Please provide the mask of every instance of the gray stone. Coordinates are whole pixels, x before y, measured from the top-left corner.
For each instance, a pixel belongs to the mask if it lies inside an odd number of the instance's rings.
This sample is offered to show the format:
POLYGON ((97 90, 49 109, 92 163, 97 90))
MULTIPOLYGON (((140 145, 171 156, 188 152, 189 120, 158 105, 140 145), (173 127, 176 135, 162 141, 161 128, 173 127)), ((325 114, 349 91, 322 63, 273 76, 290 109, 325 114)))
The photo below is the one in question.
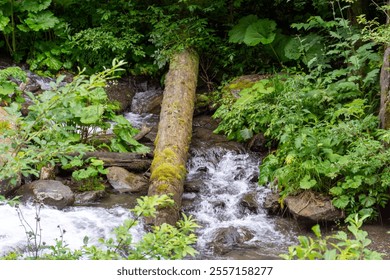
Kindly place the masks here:
POLYGON ((186 180, 184 184, 184 191, 187 192, 193 192, 198 193, 201 189, 202 185, 204 184, 202 179, 192 179, 190 180, 186 180))
POLYGON ((59 181, 53 180, 37 180, 29 184, 23 185, 18 191, 18 195, 21 195, 23 201, 27 201, 32 200, 40 202, 46 205, 53 206, 59 209, 63 209, 64 207, 73 205, 75 198, 73 193, 70 188, 59 181))
POLYGON ((263 205, 264 208, 271 214, 276 214, 280 212, 281 210, 281 206, 279 202, 280 197, 278 193, 272 192, 270 192, 265 198, 263 205))
POLYGON ((111 186, 116 190, 121 193, 128 192, 146 192, 148 189, 149 182, 146 178, 141 175, 136 174, 130 172, 123 168, 114 166, 108 168, 107 178, 111 186))
POLYGON ((246 194, 241 198, 240 204, 243 208, 248 210, 253 213, 257 213, 260 206, 257 199, 257 193, 255 192, 251 192, 246 194))
POLYGON ((110 101, 115 101, 119 103, 120 107, 119 112, 123 112, 129 108, 130 108, 135 92, 134 86, 133 86, 131 81, 129 80, 122 79, 120 80, 114 80, 109 82, 105 89, 108 97, 110 101))
POLYGON ((222 255, 226 254, 233 250, 239 245, 244 243, 252 239, 254 235, 249 229, 242 227, 238 228, 231 226, 230 227, 218 229, 212 242, 213 249, 215 254, 222 255))
POLYGON ((88 191, 76 194, 75 199, 77 204, 87 204, 95 202, 105 197, 106 197, 107 193, 103 190, 98 190, 96 191, 88 191))
POLYGON ((305 221, 319 222, 320 221, 333 221, 344 218, 344 213, 340 210, 336 208, 332 205, 331 198, 323 195, 320 195, 310 191, 306 191, 296 196, 287 196, 285 199, 285 203, 288 209, 295 219, 305 221))
POLYGON ((134 97, 132 101, 131 110, 131 112, 139 114, 148 113, 157 114, 160 112, 162 99, 163 99, 163 91, 158 89, 154 90, 150 90, 143 92, 137 92, 134 97))

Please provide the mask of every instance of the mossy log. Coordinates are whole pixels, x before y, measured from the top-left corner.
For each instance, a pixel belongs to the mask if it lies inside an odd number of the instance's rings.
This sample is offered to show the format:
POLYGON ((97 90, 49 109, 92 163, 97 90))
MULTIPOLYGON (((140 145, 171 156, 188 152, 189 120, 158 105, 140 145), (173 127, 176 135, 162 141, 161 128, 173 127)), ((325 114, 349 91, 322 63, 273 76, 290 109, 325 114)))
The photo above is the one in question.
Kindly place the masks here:
POLYGON ((186 171, 185 167, 188 156, 188 151, 191 140, 192 132, 192 121, 196 96, 195 94, 196 90, 199 64, 199 59, 196 53, 190 49, 179 53, 175 53, 171 58, 169 71, 166 78, 157 136, 155 142, 154 156, 151 167, 150 185, 148 195, 161 195, 166 194, 171 195, 175 203, 174 207, 164 208, 160 208, 155 218, 150 222, 155 225, 159 225, 166 223, 173 225, 177 222, 180 216, 181 201, 186 171))

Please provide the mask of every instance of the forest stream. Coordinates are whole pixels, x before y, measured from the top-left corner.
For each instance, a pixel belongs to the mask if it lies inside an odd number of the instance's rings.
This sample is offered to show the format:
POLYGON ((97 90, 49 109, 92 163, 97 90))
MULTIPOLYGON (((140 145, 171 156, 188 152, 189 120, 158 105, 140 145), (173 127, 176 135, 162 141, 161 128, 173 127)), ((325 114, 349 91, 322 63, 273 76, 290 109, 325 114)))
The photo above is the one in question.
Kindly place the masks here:
MULTIPOLYGON (((279 255, 287 252, 288 246, 297 243, 297 235, 310 234, 307 228, 302 227, 292 218, 269 215, 263 207, 265 196, 270 190, 265 187, 259 187, 257 181, 261 159, 259 154, 247 150, 240 144, 229 142, 223 137, 212 133, 216 123, 210 116, 199 116, 194 119, 194 134, 187 167, 187 175, 182 209, 185 214, 194 216, 200 227, 197 231, 198 239, 196 249, 199 253, 195 259, 280 259, 279 255)), ((83 245, 83 238, 88 235, 90 244, 98 244, 99 237, 109 237, 113 228, 130 216, 128 209, 134 206, 137 195, 111 193, 108 197, 98 202, 87 205, 77 205, 58 210, 46 206, 39 210, 42 243, 55 244, 55 239, 60 239, 63 232, 63 238, 70 248, 76 249, 83 245)), ((24 248, 26 244, 26 231, 21 225, 20 218, 25 219, 34 229, 37 210, 34 206, 28 204, 19 206, 23 217, 18 217, 17 211, 9 205, 0 205, 0 215, 2 219, 0 226, 0 251, 2 255, 7 251, 24 248)), ((385 225, 369 225, 365 227, 374 243, 372 248, 388 254, 384 257, 389 258, 390 246, 387 232, 390 228, 388 221, 384 221, 385 225)), ((137 114, 130 112, 124 114, 136 128, 145 125, 157 127, 158 114, 137 114)), ((141 238, 144 229, 142 224, 132 231, 135 240, 141 238)))

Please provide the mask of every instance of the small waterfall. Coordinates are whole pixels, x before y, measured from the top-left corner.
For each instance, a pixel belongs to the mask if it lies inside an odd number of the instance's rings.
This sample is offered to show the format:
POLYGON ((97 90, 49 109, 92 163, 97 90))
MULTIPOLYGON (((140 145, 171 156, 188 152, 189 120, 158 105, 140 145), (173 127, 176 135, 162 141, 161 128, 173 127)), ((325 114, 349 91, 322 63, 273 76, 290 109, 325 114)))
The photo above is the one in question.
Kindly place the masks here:
MULTIPOLYGON (((61 211, 50 207, 44 206, 39 212, 42 242, 44 242, 48 245, 55 245, 55 239, 60 239, 61 234, 61 230, 65 230, 64 240, 70 249, 79 249, 83 244, 83 240, 85 236, 89 236, 89 244, 99 245, 98 239, 112 237, 112 231, 114 227, 118 226, 126 219, 130 217, 130 211, 122 207, 115 207, 108 209, 97 207, 71 207, 61 211)), ((14 250, 23 250, 27 245, 25 229, 23 228, 17 212, 15 208, 8 205, 0 205, 0 215, 1 219, 0 228, 0 255, 4 255, 7 252, 14 250)), ((37 211, 36 207, 32 205, 19 205, 20 210, 28 224, 35 230, 36 222, 35 218, 37 211)), ((132 231, 135 240, 139 240, 143 231, 135 227, 132 231)))
POLYGON ((200 180, 199 193, 184 193, 184 199, 190 200, 189 206, 184 211, 194 216, 202 227, 198 232, 198 241, 197 248, 204 257, 213 255, 219 257, 226 254, 228 255, 246 248, 251 248, 256 251, 258 255, 267 258, 276 258, 291 242, 293 237, 281 232, 275 223, 275 217, 269 217, 262 207, 262 203, 269 190, 258 186, 257 182, 259 161, 255 155, 247 153, 243 154, 219 148, 210 148, 202 150, 194 150, 191 158, 188 162, 188 172, 187 181, 200 180))

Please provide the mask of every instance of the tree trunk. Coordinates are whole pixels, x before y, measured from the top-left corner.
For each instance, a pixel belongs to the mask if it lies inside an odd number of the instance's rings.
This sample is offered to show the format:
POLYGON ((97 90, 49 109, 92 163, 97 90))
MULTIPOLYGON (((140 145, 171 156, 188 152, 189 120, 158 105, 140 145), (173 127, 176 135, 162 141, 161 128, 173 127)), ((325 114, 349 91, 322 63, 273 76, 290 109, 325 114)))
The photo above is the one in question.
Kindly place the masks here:
MULTIPOLYGON (((380 116, 381 127, 384 129, 390 129, 390 72, 390 44, 385 45, 385 50, 383 60, 383 64, 381 69, 380 78, 381 96, 380 109, 379 118, 380 116)), ((390 25, 390 19, 388 16, 386 25, 390 25)), ((387 5, 390 5, 390 0, 389 0, 387 5)))
POLYGON ((154 156, 151 167, 151 172, 150 185, 148 195, 154 195, 171 194, 175 204, 173 207, 165 208, 160 208, 156 216, 151 222, 155 225, 160 225, 164 223, 175 225, 180 216, 181 200, 186 172, 186 164, 192 133, 192 120, 194 108, 199 63, 199 59, 196 53, 190 49, 179 53, 175 53, 171 59, 169 71, 166 78, 157 136, 155 142, 154 156))

